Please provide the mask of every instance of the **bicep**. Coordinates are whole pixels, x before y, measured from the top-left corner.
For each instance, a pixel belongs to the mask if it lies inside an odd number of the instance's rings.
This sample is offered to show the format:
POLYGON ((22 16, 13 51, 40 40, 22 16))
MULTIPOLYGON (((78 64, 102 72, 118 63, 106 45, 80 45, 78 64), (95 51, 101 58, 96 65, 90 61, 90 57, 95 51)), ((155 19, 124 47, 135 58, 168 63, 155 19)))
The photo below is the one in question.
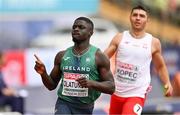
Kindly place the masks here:
POLYGON ((164 60, 162 54, 160 41, 157 39, 156 38, 153 42, 153 46, 151 47, 153 47, 152 58, 153 63, 155 66, 157 68, 163 65, 164 64, 164 60))
POLYGON ((100 69, 99 67, 99 72, 101 81, 113 81, 113 76, 111 71, 110 70, 110 69, 105 68, 107 67, 101 67, 100 69))
POLYGON ((160 67, 164 64, 164 60, 162 56, 159 52, 155 52, 157 53, 153 54, 153 56, 152 60, 155 67, 158 68, 160 67))
POLYGON ((97 60, 97 65, 100 76, 101 81, 110 81, 108 80, 113 81, 113 77, 111 76, 113 76, 111 71, 110 68, 110 62, 108 58, 103 54, 99 54, 97 57, 96 62, 97 60))
POLYGON ((54 83, 58 83, 60 81, 60 77, 61 73, 59 69, 59 66, 55 65, 54 66, 50 74, 50 76, 54 83))
POLYGON ((60 81, 61 75, 60 66, 62 55, 61 53, 58 53, 55 58, 54 61, 54 66, 50 74, 51 79, 56 83, 58 83, 60 81))

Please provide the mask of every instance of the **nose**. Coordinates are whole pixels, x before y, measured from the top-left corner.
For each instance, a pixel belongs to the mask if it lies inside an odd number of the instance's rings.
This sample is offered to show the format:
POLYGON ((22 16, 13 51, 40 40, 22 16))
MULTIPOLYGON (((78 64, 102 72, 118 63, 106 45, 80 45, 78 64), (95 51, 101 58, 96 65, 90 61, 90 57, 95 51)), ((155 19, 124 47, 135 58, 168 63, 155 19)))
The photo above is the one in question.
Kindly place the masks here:
POLYGON ((136 19, 139 20, 140 18, 139 14, 138 16, 137 14, 136 19))
POLYGON ((75 27, 74 30, 77 30, 77 27, 75 27))
POLYGON ((78 26, 73 29, 75 30, 79 30, 79 27, 78 26))

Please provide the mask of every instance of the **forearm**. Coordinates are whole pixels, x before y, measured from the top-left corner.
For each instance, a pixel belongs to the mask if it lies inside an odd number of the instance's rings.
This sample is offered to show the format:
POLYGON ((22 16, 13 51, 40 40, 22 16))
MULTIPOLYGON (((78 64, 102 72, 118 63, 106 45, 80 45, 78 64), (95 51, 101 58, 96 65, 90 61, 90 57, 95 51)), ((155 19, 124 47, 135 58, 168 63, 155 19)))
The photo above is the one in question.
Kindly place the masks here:
POLYGON ((173 89, 169 78, 168 72, 166 67, 167 66, 163 67, 159 70, 159 75, 161 80, 163 84, 164 91, 164 95, 168 97, 171 96, 172 96, 173 89))
POLYGON ((167 66, 163 66, 159 68, 158 73, 161 80, 164 85, 168 83, 170 83, 170 81, 168 71, 166 67, 167 66))
POLYGON ((109 94, 113 94, 115 90, 115 86, 113 82, 114 81, 106 81, 100 82, 94 81, 92 88, 102 92, 103 93, 109 94))
POLYGON ((169 77, 168 71, 166 66, 165 62, 161 53, 161 45, 159 39, 154 38, 152 44, 153 44, 152 46, 153 56, 152 60, 153 60, 155 66, 161 80, 164 86, 163 85, 165 96, 170 96, 172 95, 172 91, 173 91, 169 77))
POLYGON ((56 88, 56 86, 51 77, 46 73, 46 72, 42 74, 41 77, 42 81, 44 85, 48 90, 52 90, 56 88))

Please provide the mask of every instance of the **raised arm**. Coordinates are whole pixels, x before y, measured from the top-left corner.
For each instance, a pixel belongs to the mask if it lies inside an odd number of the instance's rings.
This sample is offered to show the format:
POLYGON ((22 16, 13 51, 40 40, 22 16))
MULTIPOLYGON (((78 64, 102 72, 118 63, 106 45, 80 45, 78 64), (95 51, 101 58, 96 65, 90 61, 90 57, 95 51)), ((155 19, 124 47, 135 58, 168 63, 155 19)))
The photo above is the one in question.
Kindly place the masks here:
POLYGON ((59 52, 55 57, 54 62, 54 66, 52 70, 51 71, 50 75, 49 76, 46 70, 46 68, 44 64, 39 58, 37 55, 34 55, 36 59, 34 69, 35 69, 37 73, 39 73, 42 79, 43 84, 44 84, 47 89, 52 90, 56 88, 61 78, 61 72, 59 66, 60 68, 60 65, 61 61, 60 61, 62 57, 64 52, 59 52))
POLYGON ((164 85, 165 92, 165 96, 171 96, 172 94, 172 87, 170 82, 169 75, 167 68, 165 64, 165 62, 161 52, 161 44, 159 40, 160 39, 154 38, 153 37, 152 46, 152 58, 153 64, 154 64, 157 71, 161 80, 164 85))
POLYGON ((111 58, 115 53, 121 40, 122 36, 122 35, 123 34, 119 33, 115 35, 111 41, 108 47, 109 48, 105 48, 107 49, 103 52, 109 57, 107 58, 111 58))

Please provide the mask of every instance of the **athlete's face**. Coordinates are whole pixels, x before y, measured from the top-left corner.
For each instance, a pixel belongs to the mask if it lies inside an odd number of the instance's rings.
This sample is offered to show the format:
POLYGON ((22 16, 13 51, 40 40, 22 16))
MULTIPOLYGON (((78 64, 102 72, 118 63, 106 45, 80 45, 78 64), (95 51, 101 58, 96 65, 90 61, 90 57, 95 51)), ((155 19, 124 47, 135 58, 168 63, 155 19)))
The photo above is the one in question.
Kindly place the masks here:
POLYGON ((130 16, 130 20, 132 28, 133 29, 140 31, 144 30, 145 27, 148 20, 148 17, 146 11, 139 9, 134 9, 131 14, 130 16))
POLYGON ((90 25, 90 24, 83 20, 76 20, 73 25, 72 30, 72 37, 74 42, 80 42, 84 41, 89 40, 90 36, 91 38, 92 33, 92 29, 90 25))

